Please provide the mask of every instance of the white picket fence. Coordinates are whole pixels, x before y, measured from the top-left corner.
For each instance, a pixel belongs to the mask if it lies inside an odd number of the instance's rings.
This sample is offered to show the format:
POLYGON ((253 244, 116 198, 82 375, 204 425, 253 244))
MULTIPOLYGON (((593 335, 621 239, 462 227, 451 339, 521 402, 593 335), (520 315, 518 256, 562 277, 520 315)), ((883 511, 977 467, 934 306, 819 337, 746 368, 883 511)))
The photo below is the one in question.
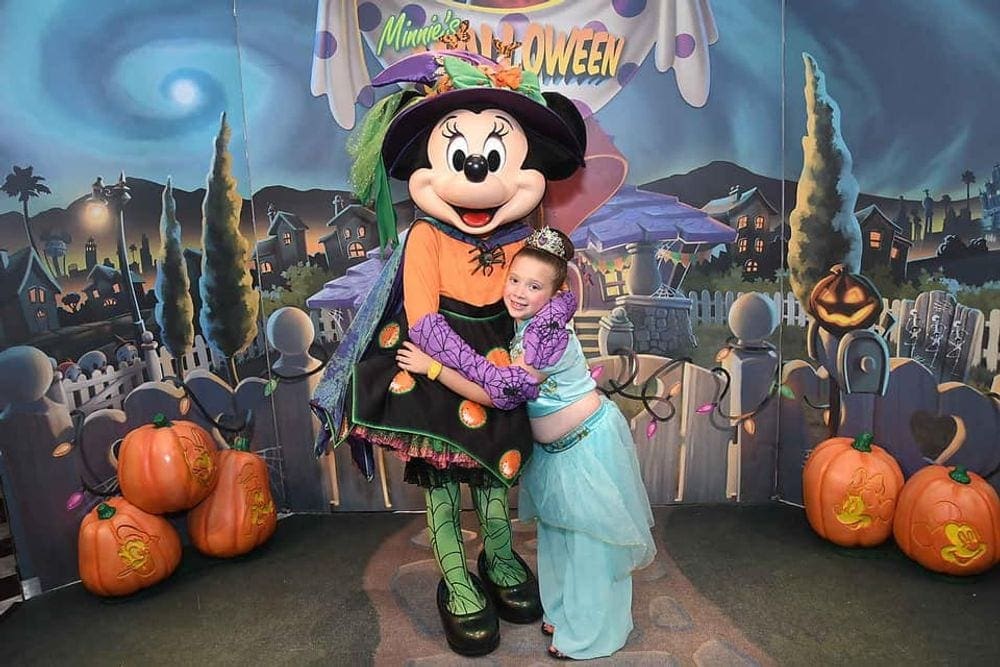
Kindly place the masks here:
MULTIPOLYGON (((691 312, 691 324, 725 324, 728 313, 732 305, 743 293, 728 291, 717 291, 713 293, 704 290, 688 292, 687 297, 692 301, 691 312)), ((976 366, 982 363, 991 373, 1000 370, 1000 309, 994 309, 985 315, 985 327, 981 349, 973 351, 972 365, 976 366)), ((790 291, 767 294, 774 302, 779 314, 780 321, 783 325, 805 327, 808 321, 808 314, 793 293, 790 291)), ((884 307, 896 317, 897 325, 890 333, 889 340, 891 344, 890 349, 895 350, 901 328, 899 324, 907 320, 906 303, 899 299, 883 299, 884 307)))
MULTIPOLYGON (((193 370, 201 368, 212 370, 222 368, 225 363, 225 359, 209 346, 202 336, 199 334, 194 337, 194 342, 191 348, 182 359, 182 369, 185 374, 193 370)), ((160 345, 155 351, 155 355, 160 365, 162 376, 172 376, 176 374, 173 363, 174 357, 165 346, 160 345)), ((260 331, 248 351, 258 344, 260 337, 260 331)))
MULTIPOLYGON (((691 312, 692 324, 706 323, 711 324, 725 324, 732 304, 745 293, 728 291, 724 292, 718 291, 711 293, 706 290, 700 292, 690 291, 686 296, 692 301, 691 312)), ((806 326, 808 315, 799 303, 792 292, 775 292, 771 294, 760 292, 773 300, 778 311, 782 323, 789 326, 806 326)))
POLYGON ((313 323, 316 333, 316 339, 326 343, 333 343, 342 339, 348 323, 347 318, 341 310, 322 310, 310 310, 310 318, 313 323))
MULTIPOLYGON (((90 375, 81 374, 75 379, 62 379, 62 388, 71 409, 78 408, 87 413, 103 408, 121 408, 125 396, 134 388, 151 378, 144 362, 139 360, 129 364, 113 365, 93 371, 90 375)), ((196 369, 218 370, 225 367, 225 359, 209 346, 203 336, 197 334, 191 348, 182 359, 184 374, 196 369)), ((310 311, 310 317, 314 326, 316 341, 329 345, 342 339, 344 331, 342 314, 325 311, 310 311)), ((257 336, 246 350, 236 356, 238 362, 263 356, 267 351, 272 357, 278 354, 268 344, 263 326, 259 328, 257 336)), ((174 358, 167 348, 161 344, 153 352, 154 363, 159 364, 160 377, 175 376, 174 358)))
POLYGON ((116 368, 110 365, 104 369, 94 370, 89 376, 82 374, 75 380, 63 380, 62 387, 70 409, 78 408, 88 413, 104 408, 120 408, 126 396, 134 389, 145 381, 144 364, 140 359, 129 363, 120 365, 116 368))

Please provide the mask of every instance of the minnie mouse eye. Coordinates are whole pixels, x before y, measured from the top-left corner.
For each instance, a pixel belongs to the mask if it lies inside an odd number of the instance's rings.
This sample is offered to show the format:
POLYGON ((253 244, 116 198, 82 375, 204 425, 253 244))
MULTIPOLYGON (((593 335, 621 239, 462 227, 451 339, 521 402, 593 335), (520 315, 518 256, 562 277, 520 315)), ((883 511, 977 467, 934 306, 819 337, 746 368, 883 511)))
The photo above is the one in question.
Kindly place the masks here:
POLYGON ((449 164, 454 172, 459 172, 463 171, 466 158, 468 151, 468 145, 466 139, 460 135, 455 135, 449 142, 447 148, 447 159, 449 164))
POLYGON ((490 136, 486 141, 484 145, 484 153, 486 157, 488 168, 490 172, 496 172, 500 170, 505 162, 506 152, 504 144, 498 136, 490 136))

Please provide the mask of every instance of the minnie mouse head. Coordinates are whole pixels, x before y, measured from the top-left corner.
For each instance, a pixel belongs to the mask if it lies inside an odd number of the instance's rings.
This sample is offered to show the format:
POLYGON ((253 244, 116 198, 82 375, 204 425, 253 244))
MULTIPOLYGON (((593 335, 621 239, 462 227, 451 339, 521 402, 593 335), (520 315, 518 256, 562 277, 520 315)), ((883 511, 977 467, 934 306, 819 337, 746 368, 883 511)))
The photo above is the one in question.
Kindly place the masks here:
POLYGON ((400 60, 375 77, 373 85, 407 82, 424 85, 425 95, 408 90, 401 98, 381 145, 381 159, 389 176, 408 181, 410 196, 419 210, 468 234, 484 237, 500 226, 525 217, 540 204, 548 180, 568 178, 583 164, 587 133, 581 116, 570 100, 556 93, 540 93, 537 76, 516 66, 503 66, 476 54, 463 51, 418 53, 400 60))

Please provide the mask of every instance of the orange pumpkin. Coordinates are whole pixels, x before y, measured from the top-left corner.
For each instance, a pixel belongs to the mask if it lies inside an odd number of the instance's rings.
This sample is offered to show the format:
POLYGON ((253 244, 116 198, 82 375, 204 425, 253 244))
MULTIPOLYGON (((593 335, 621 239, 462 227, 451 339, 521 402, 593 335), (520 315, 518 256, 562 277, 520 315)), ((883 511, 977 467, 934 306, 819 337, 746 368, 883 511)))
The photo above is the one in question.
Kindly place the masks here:
POLYGON ((260 456, 250 452, 246 438, 238 438, 233 448, 221 452, 219 458, 219 481, 212 494, 187 514, 188 533, 194 546, 203 554, 218 557, 231 557, 247 553, 268 540, 275 532, 277 519, 275 506, 270 492, 267 465, 260 456))
POLYGON ((78 535, 78 561, 80 577, 85 588, 92 593, 103 596, 124 596, 153 585, 169 577, 177 567, 181 558, 181 542, 176 530, 164 518, 144 512, 120 496, 104 501, 84 517, 78 535))
POLYGON ((869 433, 862 433, 857 438, 837 437, 826 440, 814 449, 807 460, 803 470, 803 498, 808 522, 818 535, 836 544, 849 547, 877 545, 885 541, 891 533, 894 511, 904 480, 899 464, 884 449, 872 443, 874 437, 869 433))
POLYGON ((878 321, 883 309, 882 297, 874 284, 863 275, 851 273, 844 265, 838 264, 831 268, 828 274, 817 282, 810 294, 807 305, 808 312, 815 318, 820 326, 834 334, 841 335, 850 331, 870 327, 878 321))
POLYGON ((133 430, 123 439, 118 458, 118 478, 122 493, 128 500, 144 511, 159 514, 189 509, 203 500, 213 489, 218 479, 218 469, 216 445, 210 434, 195 423, 187 421, 169 422, 163 414, 157 414, 152 423, 133 430))
POLYGON ((986 571, 1000 560, 1000 500, 995 489, 980 476, 960 466, 929 465, 914 474, 907 482, 900 496, 893 531, 898 546, 908 556, 930 570, 953 575, 971 575, 986 571))

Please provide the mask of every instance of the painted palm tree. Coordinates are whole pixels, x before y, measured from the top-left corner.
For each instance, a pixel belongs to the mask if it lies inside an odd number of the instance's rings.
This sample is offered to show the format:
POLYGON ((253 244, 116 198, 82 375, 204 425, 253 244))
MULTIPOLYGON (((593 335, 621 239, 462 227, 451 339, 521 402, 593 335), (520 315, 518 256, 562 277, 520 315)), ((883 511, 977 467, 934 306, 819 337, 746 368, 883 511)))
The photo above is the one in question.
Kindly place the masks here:
POLYGON ((971 184, 976 183, 976 178, 974 174, 971 170, 965 170, 962 174, 961 178, 967 189, 967 209, 969 212, 969 218, 972 219, 971 208, 971 184))
POLYGON ((17 197, 22 204, 23 210, 23 220, 26 234, 30 244, 37 254, 38 250, 29 224, 28 202, 32 197, 36 197, 40 194, 51 194, 51 190, 41 182, 45 178, 33 174, 33 165, 22 168, 15 165, 12 172, 7 175, 4 183, 0 189, 10 197, 17 197))

